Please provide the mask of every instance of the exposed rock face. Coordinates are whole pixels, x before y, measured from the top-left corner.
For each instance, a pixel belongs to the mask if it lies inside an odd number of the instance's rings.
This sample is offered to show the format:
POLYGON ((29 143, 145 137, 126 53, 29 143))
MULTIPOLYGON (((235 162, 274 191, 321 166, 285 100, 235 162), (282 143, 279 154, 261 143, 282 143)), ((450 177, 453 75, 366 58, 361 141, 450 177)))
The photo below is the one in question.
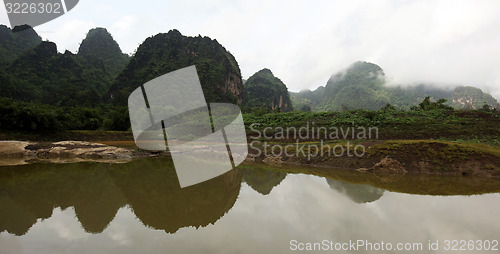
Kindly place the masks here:
POLYGON ((496 99, 489 94, 482 92, 482 90, 474 87, 466 86, 461 86, 454 89, 453 93, 450 99, 449 99, 454 108, 479 109, 485 104, 498 109, 500 106, 496 99))
POLYGON ((225 85, 222 89, 222 93, 223 92, 227 94, 232 94, 237 98, 237 104, 241 104, 243 95, 242 82, 238 81, 241 80, 241 76, 238 74, 233 73, 229 73, 226 78, 225 81, 225 85))

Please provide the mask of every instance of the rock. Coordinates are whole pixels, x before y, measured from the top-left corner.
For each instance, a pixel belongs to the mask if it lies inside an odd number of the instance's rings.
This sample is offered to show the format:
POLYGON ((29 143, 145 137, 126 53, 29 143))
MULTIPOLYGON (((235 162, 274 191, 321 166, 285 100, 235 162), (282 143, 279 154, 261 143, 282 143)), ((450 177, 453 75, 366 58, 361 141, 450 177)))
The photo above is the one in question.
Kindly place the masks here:
POLYGON ((123 163, 131 160, 133 155, 132 151, 122 148, 96 143, 92 143, 81 141, 65 141, 50 143, 35 143, 15 141, 0 141, 0 166, 11 165, 17 165, 26 164, 28 160, 29 162, 44 161, 49 161, 55 163, 69 163, 85 161, 89 161, 109 163, 123 163))
POLYGON ((29 142, 15 141, 0 141, 0 158, 16 158, 25 157, 26 155, 26 149, 24 148, 30 144, 29 142))
POLYGON ((251 156, 247 156, 249 157, 246 157, 245 161, 254 162, 258 161, 257 160, 257 157, 251 156))
POLYGON ((362 173, 367 172, 371 171, 371 169, 365 168, 357 168, 359 169, 354 169, 359 172, 364 172, 362 173))
POLYGON ((379 162, 373 166, 370 170, 376 173, 407 173, 407 171, 404 167, 399 161, 387 157, 385 158, 384 158, 379 162))
POLYGON ((284 162, 284 158, 282 157, 276 157, 270 156, 263 159, 263 161, 264 163, 274 165, 282 165, 284 162))
POLYGON ((62 141, 58 142, 52 143, 52 147, 45 149, 39 149, 37 152, 37 156, 42 157, 54 158, 55 157, 59 158, 62 157, 70 157, 108 159, 131 159, 132 153, 131 151, 126 149, 97 143, 92 143, 80 141, 62 141))

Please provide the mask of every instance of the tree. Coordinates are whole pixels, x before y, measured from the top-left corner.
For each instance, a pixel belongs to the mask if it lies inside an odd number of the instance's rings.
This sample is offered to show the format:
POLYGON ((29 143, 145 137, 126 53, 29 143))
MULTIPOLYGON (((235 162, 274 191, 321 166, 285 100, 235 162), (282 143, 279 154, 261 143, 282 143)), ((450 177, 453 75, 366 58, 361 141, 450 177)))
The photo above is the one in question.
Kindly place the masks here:
POLYGON ((428 95, 419 105, 418 107, 414 106, 409 109, 414 110, 422 110, 426 111, 435 110, 452 110, 454 109, 450 106, 444 104, 447 100, 443 98, 438 99, 436 102, 431 102, 430 98, 428 95))

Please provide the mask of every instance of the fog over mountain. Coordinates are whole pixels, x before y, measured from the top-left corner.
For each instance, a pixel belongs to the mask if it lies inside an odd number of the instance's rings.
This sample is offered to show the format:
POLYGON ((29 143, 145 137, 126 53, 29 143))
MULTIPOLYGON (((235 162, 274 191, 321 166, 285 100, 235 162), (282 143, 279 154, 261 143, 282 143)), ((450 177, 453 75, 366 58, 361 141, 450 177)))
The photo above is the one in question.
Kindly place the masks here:
MULTIPOLYGON (((55 42, 60 53, 67 49, 76 53, 79 44, 89 29, 96 27, 106 27, 126 53, 133 53, 144 38, 173 29, 178 29, 188 36, 204 35, 214 38, 231 51, 240 64, 242 76, 246 79, 265 66, 273 71, 288 87, 290 91, 313 90, 327 82, 331 74, 351 63, 360 60, 375 63, 383 67, 390 83, 409 85, 420 83, 433 83, 440 87, 457 86, 474 86, 500 100, 500 61, 496 61, 500 53, 500 17, 498 13, 500 2, 495 0, 477 1, 399 1, 395 0, 381 1, 271 1, 222 0, 216 1, 148 1, 147 5, 131 1, 82 1, 67 15, 35 28, 43 39, 55 42)), ((9 25, 3 4, 0 8, 0 23, 9 25)))
POLYGON ((433 83, 422 83, 414 85, 408 85, 400 84, 398 85, 390 84, 387 80, 385 72, 381 67, 376 64, 362 61, 358 61, 332 75, 325 86, 321 86, 314 90, 303 90, 298 93, 290 92, 293 107, 299 109, 307 111, 311 110, 316 111, 340 111, 352 109, 360 109, 377 110, 383 107, 389 103, 399 109, 408 109, 420 103, 424 99, 429 96, 431 100, 446 99, 446 104, 457 109, 478 109, 482 107, 486 104, 496 109, 500 108, 500 104, 489 94, 476 87, 470 86, 441 87, 433 83))

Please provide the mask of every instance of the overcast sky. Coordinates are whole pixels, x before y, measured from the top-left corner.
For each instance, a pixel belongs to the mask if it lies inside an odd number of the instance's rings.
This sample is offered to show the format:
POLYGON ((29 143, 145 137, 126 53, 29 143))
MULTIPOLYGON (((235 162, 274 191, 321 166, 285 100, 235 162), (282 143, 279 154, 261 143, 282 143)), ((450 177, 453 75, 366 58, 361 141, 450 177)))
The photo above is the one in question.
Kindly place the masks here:
MULTIPOLYGON (((76 53, 80 42, 91 28, 105 26, 126 53, 133 53, 140 43, 150 36, 176 28, 184 35, 195 36, 199 34, 216 39, 235 56, 240 66, 243 78, 247 78, 262 68, 268 68, 287 85, 290 91, 315 88, 326 83, 330 76, 358 60, 373 62, 381 66, 392 83, 399 84, 410 84, 418 82, 433 82, 442 86, 471 85, 478 87, 500 99, 500 1, 456 1, 372 1, 310 1, 218 0, 170 1, 80 0, 79 4, 64 16, 35 28, 43 39, 56 42, 60 53, 67 49, 76 53)), ((0 23, 9 25, 3 4, 0 10, 0 23)))

